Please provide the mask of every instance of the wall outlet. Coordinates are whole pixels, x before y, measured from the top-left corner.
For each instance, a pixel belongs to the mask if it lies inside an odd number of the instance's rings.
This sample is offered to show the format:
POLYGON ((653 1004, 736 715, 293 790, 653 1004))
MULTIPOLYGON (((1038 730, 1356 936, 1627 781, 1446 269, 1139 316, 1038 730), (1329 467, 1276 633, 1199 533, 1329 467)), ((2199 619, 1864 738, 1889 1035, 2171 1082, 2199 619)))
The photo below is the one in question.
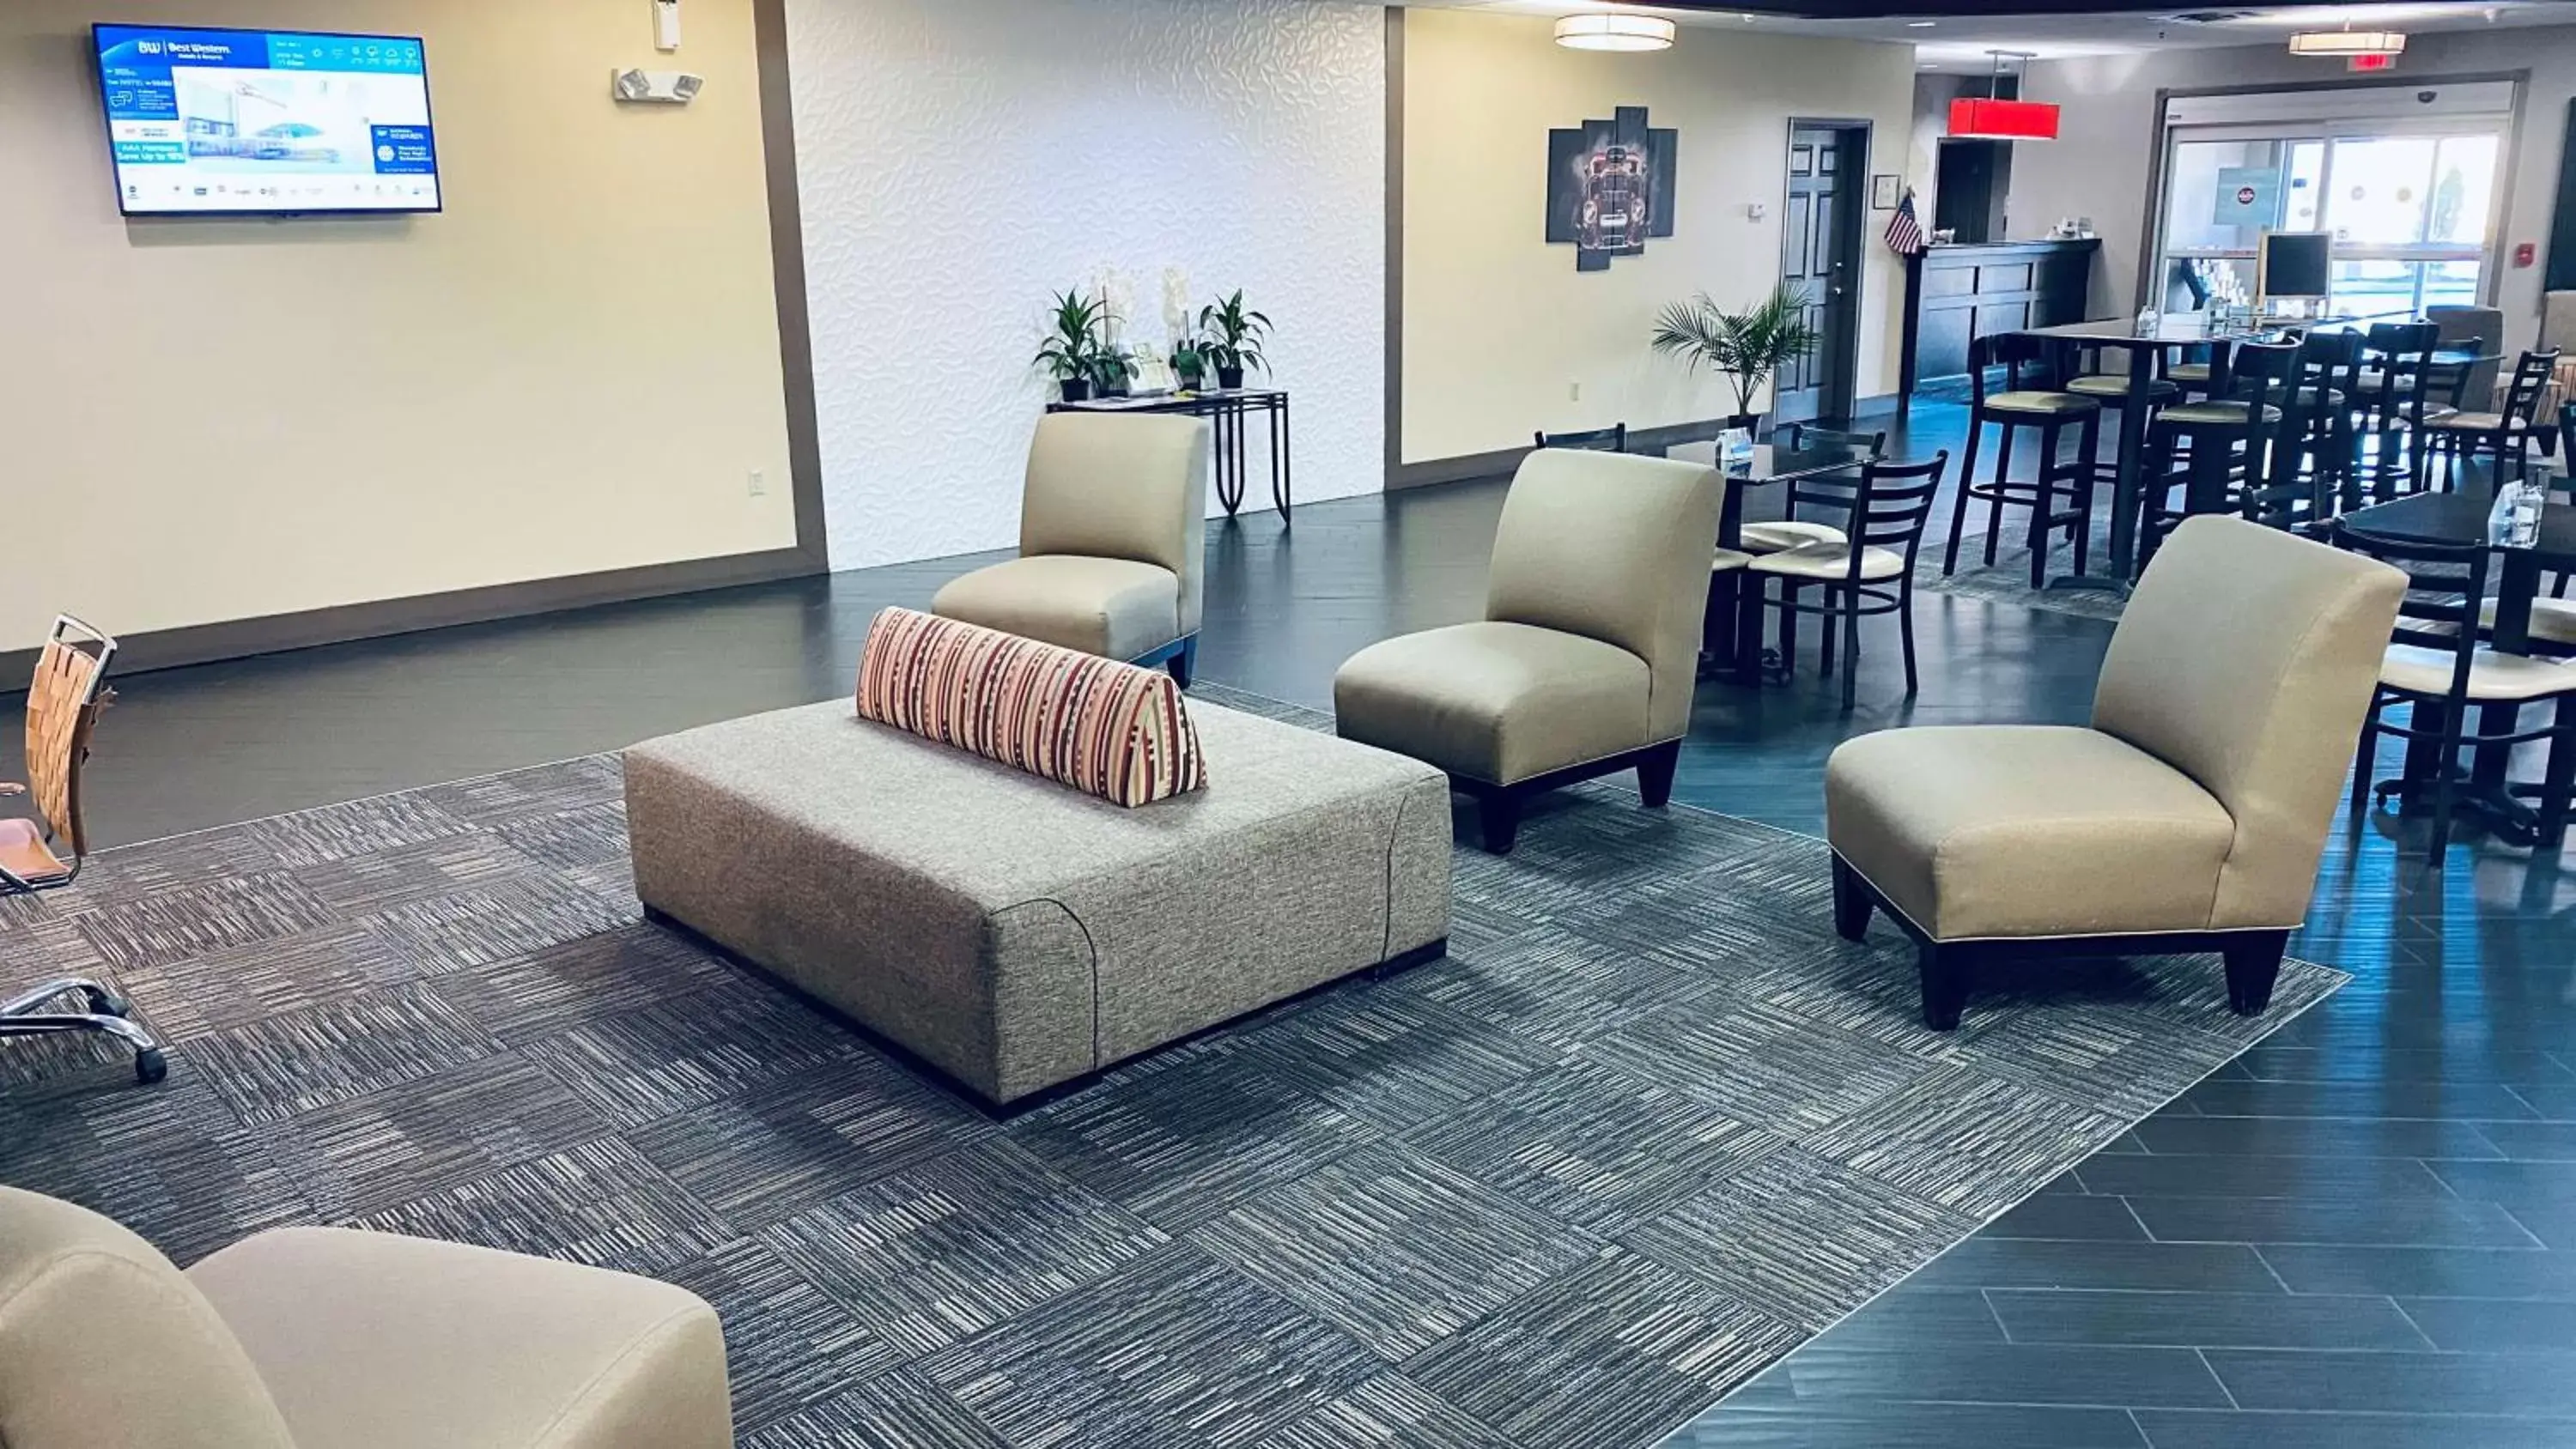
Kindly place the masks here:
POLYGON ((1570 402, 1581 402, 1581 383, 1577 380, 1569 382, 1568 396, 1570 402))
POLYGON ((747 473, 747 495, 754 498, 765 497, 767 493, 765 470, 753 469, 747 473))

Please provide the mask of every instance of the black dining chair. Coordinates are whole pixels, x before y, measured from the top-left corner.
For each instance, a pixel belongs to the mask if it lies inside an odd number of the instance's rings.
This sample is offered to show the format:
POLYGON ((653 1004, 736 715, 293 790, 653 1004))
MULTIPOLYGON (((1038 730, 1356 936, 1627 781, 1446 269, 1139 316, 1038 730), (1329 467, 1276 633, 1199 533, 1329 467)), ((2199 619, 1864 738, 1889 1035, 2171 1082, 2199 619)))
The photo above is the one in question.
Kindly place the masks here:
POLYGON ((1973 340, 1970 351, 1971 410, 1968 436, 1942 563, 1944 576, 1954 574, 1971 499, 1988 504, 1983 562, 1996 563, 2006 507, 2027 509, 2032 588, 2044 586, 2050 535, 2062 527, 2071 533, 2078 574, 2086 568, 2095 482, 2094 460, 2103 401, 2046 386, 2046 347, 2038 338, 2007 332, 1973 340), (2010 477, 2015 434, 2022 429, 2037 432, 2040 458, 2030 481, 2010 477), (1975 474, 1983 431, 1991 425, 2001 432, 1992 479, 1980 483, 1975 474), (2076 457, 2060 458, 2060 442, 2069 427, 2077 430, 2076 457), (2003 388, 1992 389, 1987 378, 1994 367, 2003 369, 2003 388))
POLYGON ((1871 461, 1843 488, 1848 543, 1840 548, 1809 546, 1756 558, 1745 571, 1760 601, 1781 611, 1779 647, 1782 660, 1794 672, 1797 617, 1810 612, 1823 618, 1820 666, 1828 674, 1835 668, 1837 631, 1841 634, 1842 708, 1854 708, 1859 650, 1858 621, 1865 615, 1897 614, 1908 698, 1920 691, 1912 615, 1913 576, 1923 535, 1949 456, 1945 449, 1924 463, 1871 461), (1813 605, 1802 602, 1799 594, 1809 584, 1820 586, 1821 600, 1813 605), (1778 598, 1769 597, 1764 584, 1772 578, 1782 583, 1778 598))
POLYGON ((2334 530, 2338 545, 2397 567, 2408 575, 2409 587, 2357 745, 2352 804, 2356 824, 2374 800, 2429 789, 2432 830, 2427 864, 2440 867, 2450 837, 2452 808, 2463 777, 2458 762, 2463 747, 2481 751, 2546 740, 2550 748, 2537 827, 2540 840, 2555 846, 2565 835, 2571 782, 2576 782, 2576 677, 2576 663, 2499 652, 2480 640, 2494 553, 2485 545, 2449 545, 2378 538, 2343 523, 2334 530), (2546 727, 2487 732, 2488 706, 2552 705, 2552 720, 2546 727), (2374 761, 2383 734, 2408 740, 2408 775, 2395 780, 2373 782, 2374 761), (2410 707, 2406 726, 2390 723, 2385 712, 2401 704, 2410 707), (2473 709, 2481 724, 2475 733, 2468 727, 2473 709), (2431 778, 2413 778, 2419 768, 2431 778))
POLYGON ((2290 532, 2322 536, 2339 510, 2349 479, 2337 459, 2349 457, 2346 410, 2360 363, 2361 338, 2352 332, 2316 331, 2298 339, 2291 380, 2279 391, 2279 419, 2265 427, 2260 472, 2247 478, 2240 496, 2243 515, 2252 521, 2290 532))
POLYGON ((1623 453, 1627 451, 1627 425, 1621 421, 1606 428, 1574 432, 1549 433, 1542 431, 1534 434, 1536 447, 1623 453))
MULTIPOLYGON (((1740 532, 1743 549, 1757 555, 1820 543, 1840 547, 1847 545, 1848 538, 1842 528, 1800 515, 1819 511, 1810 505, 1823 505, 1825 512, 1847 508, 1849 489, 1808 482, 1792 482, 1786 491, 1781 520, 1743 523, 1740 532)), ((1868 433, 1831 429, 1804 422, 1788 424, 1779 439, 1792 454, 1813 448, 1840 447, 1859 451, 1867 458, 1882 457, 1888 434, 1883 430, 1868 433)))
POLYGON ((2443 481, 2448 491, 2459 491, 2466 467, 2485 454, 2495 458, 2495 483, 2504 483, 2508 458, 2517 482, 2528 478, 2530 453, 2544 423, 2538 416, 2539 405, 2550 384, 2560 354, 2557 349, 2522 352, 2498 411, 2452 410, 2427 423, 2425 436, 2431 450, 2448 458, 2443 481))
POLYGON ((2368 444, 2368 464, 2356 463, 2366 474, 2374 501, 2389 501, 2404 492, 2422 491, 2427 482, 2427 457, 2423 443, 2424 426, 2452 409, 2436 395, 2437 386, 2449 381, 2434 364, 2433 355, 2439 344, 2439 328, 2429 322, 2375 323, 2365 333, 2364 358, 2353 395, 2357 445, 2368 444))

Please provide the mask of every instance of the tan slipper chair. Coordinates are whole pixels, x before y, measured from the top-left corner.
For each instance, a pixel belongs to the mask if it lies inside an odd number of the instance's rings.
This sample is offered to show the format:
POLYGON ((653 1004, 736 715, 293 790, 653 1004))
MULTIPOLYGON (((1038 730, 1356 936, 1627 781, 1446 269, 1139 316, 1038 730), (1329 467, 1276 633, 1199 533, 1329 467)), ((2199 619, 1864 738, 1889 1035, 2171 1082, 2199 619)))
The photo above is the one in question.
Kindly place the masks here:
POLYGON ((37 1194, 0 1187, 0 1443, 11 1449, 724 1449, 733 1443, 723 1341, 714 1311, 691 1293, 650 1280, 556 1261, 391 1234, 315 1228, 267 1231, 212 1255, 183 1274, 139 1236, 84 1208, 37 1194))
POLYGON ((1499 854, 1513 847, 1522 800, 1539 791, 1634 767, 1647 806, 1666 804, 1691 705, 1722 492, 1719 474, 1706 466, 1627 455, 1552 449, 1529 454, 1511 485, 1495 542, 1485 620, 1392 638, 1353 655, 1334 679, 1337 726, 1341 736, 1429 762, 1479 801, 1485 847, 1499 854))
POLYGON ((1185 416, 1065 413, 1042 416, 1031 446, 1024 487, 1019 558, 962 575, 938 590, 933 613, 1092 654, 1147 666, 1163 665, 1186 687, 1193 671, 1203 596, 1203 547, 1211 440, 1207 422, 1185 416))
POLYGON ((1976 963, 2001 957, 2224 953, 2231 1006, 2249 1016, 2266 1007, 2289 934, 2302 923, 2359 726, 2373 695, 2406 580, 2397 569, 2230 517, 2191 518, 2173 533, 2128 602, 2100 674, 2091 727, 1984 726, 1899 729, 1848 740, 1830 758, 1826 775, 1827 834, 1834 851, 1835 923, 1846 940, 1861 941, 1874 909, 1883 910, 1918 944, 1924 1022, 1937 1031, 1957 1026, 1976 963))

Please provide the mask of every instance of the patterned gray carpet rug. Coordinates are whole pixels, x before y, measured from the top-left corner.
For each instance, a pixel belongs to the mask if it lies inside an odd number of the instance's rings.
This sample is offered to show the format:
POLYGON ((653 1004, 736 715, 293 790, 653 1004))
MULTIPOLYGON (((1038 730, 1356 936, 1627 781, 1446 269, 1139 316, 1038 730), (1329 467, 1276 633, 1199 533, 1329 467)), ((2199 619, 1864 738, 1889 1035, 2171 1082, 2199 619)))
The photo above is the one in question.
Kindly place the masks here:
MULTIPOLYGON (((1587 784, 1538 808, 1509 859, 1459 851, 1452 957, 1381 981, 1353 981, 1139 1062, 1029 1113, 997 1121, 767 979, 641 919, 626 871, 618 762, 605 756, 365 800, 102 854, 74 891, 0 904, 0 958, 13 982, 65 970, 114 977, 173 1045, 170 1081, 146 1090, 97 1047, 58 1039, 0 1044, 0 1181, 76 1199, 124 1220, 184 1262, 254 1229, 313 1220, 429 1234, 632 1270, 690 1286, 723 1313, 745 1445, 1000 1449, 1004 1446, 1623 1449, 1654 1441, 2339 986, 2341 973, 2294 963, 2262 1021, 2230 1016, 2214 960, 2112 962, 1990 982, 1953 1037, 1917 1025, 1911 951, 1889 931, 1853 947, 1830 929, 1825 847, 1816 840, 1587 784)), ((1317 725, 1313 714, 1207 686, 1226 703, 1317 725)))
MULTIPOLYGON (((1945 577, 1942 571, 1942 549, 1927 542, 1917 560, 1914 577, 1917 590, 1996 602, 2115 622, 2121 616, 2125 601, 2121 595, 2106 590, 2052 588, 2033 591, 2029 581, 2029 552, 2020 535, 2012 534, 1999 538, 1995 563, 1983 563, 1986 535, 1981 532, 1961 539, 1958 572, 1945 577)), ((2047 559, 2046 577, 2055 580, 2075 574, 2072 545, 2058 534, 2047 559)), ((2089 549, 2088 564, 2098 572, 2109 555, 2106 531, 2098 528, 2089 549)))

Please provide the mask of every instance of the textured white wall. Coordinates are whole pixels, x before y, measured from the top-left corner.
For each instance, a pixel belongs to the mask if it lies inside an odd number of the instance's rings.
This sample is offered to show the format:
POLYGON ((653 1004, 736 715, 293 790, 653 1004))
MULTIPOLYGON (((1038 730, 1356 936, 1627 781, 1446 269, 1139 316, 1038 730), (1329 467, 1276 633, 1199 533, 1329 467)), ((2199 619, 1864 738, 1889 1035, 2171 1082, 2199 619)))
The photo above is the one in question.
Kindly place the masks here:
MULTIPOLYGON (((1279 328, 1270 361, 1295 400, 1296 481, 1300 501, 1375 491, 1383 485, 1384 15, 1378 6, 1295 0, 790 0, 789 33, 827 513, 835 568, 933 557, 1014 543, 1024 448, 1048 391, 1030 367, 1048 295, 1116 265, 1134 280, 1137 335, 1160 341, 1162 269, 1183 267, 1200 297, 1241 286, 1279 328)), ((1266 506, 1267 475, 1257 431, 1252 443, 1253 496, 1266 506)))

